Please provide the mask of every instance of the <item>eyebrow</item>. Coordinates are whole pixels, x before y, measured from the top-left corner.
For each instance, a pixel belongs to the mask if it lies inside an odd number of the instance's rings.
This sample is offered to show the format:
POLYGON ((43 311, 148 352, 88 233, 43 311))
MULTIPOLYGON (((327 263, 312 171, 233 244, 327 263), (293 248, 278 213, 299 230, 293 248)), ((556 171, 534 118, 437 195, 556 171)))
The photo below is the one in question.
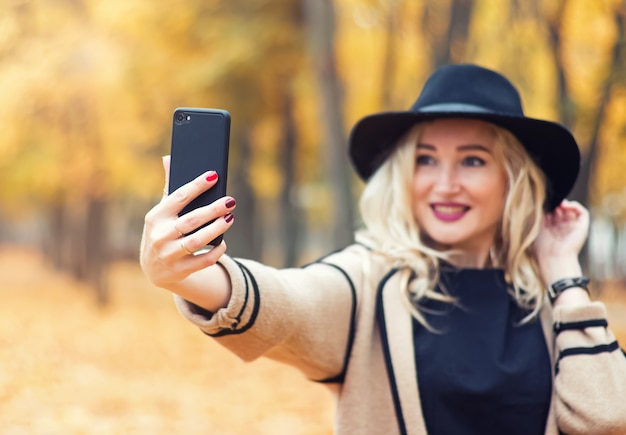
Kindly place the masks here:
MULTIPOLYGON (((492 154, 492 151, 488 148, 482 145, 478 144, 469 144, 465 145, 457 146, 457 150, 462 151, 482 151, 487 153, 492 154)), ((416 148, 419 149, 424 149, 432 151, 436 151, 436 147, 432 145, 427 144, 423 144, 419 143, 416 148)))

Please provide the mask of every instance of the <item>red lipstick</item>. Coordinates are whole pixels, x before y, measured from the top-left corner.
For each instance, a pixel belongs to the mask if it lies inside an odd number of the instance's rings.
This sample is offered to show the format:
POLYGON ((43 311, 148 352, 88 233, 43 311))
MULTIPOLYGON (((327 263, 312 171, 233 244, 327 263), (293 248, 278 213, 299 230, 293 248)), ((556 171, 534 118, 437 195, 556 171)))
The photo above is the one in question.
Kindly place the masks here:
POLYGON ((470 207, 462 204, 454 203, 435 203, 430 205, 436 218, 443 221, 447 222, 451 222, 456 221, 460 219, 466 214, 470 207))

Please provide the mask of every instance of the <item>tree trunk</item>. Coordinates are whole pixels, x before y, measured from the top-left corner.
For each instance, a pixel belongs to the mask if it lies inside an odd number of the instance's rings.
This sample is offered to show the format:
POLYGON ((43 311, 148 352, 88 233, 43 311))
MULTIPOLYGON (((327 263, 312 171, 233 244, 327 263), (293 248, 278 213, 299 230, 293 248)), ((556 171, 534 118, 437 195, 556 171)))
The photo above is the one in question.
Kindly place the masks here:
POLYGON ((567 0, 562 0, 558 3, 556 13, 551 17, 547 17, 546 22, 548 30, 549 40, 548 40, 554 62, 557 78, 557 102, 560 122, 567 128, 571 130, 575 124, 575 118, 576 108, 574 103, 568 92, 568 87, 562 55, 561 24, 561 19, 568 4, 567 0))
POLYGON ((432 40, 432 57, 434 66, 438 67, 445 64, 464 62, 466 57, 466 45, 469 33, 469 27, 475 4, 475 0, 452 0, 448 11, 444 11, 445 5, 442 5, 440 0, 429 0, 426 4, 426 11, 423 24, 430 32, 432 40), (448 21, 441 20, 441 16, 448 16, 448 21))
POLYGON ((108 249, 106 233, 106 219, 105 215, 107 207, 105 199, 97 197, 91 197, 87 199, 85 222, 85 235, 84 240, 85 260, 85 281, 94 289, 98 305, 105 306, 109 301, 108 288, 106 284, 106 267, 108 263, 108 249))
POLYGON ((283 239, 285 256, 284 259, 284 267, 290 267, 295 266, 298 260, 299 249, 300 245, 300 226, 299 224, 301 215, 298 202, 294 200, 294 194, 297 185, 296 172, 296 142, 297 144, 296 122, 294 118, 294 106, 293 97, 290 87, 286 85, 283 100, 283 145, 282 160, 279 167, 284 168, 284 174, 283 185, 280 200, 281 218, 283 221, 283 239))
POLYGON ((337 71, 334 49, 335 25, 334 7, 331 0, 303 0, 308 37, 314 72, 317 77, 320 88, 321 98, 321 120, 324 130, 324 142, 323 153, 326 158, 330 184, 333 190, 333 202, 332 206, 334 226, 330 243, 334 247, 345 246, 353 241, 354 206, 351 185, 351 172, 347 157, 343 110, 342 91, 337 71))
POLYGON ((70 275, 74 279, 81 281, 85 278, 84 220, 83 208, 65 201, 59 205, 61 215, 58 217, 61 219, 54 224, 60 224, 59 233, 54 237, 58 243, 56 247, 55 255, 59 257, 55 263, 59 265, 59 270, 70 275))
POLYGON ((475 0, 453 0, 450 15, 450 23, 448 29, 448 61, 454 63, 459 63, 466 60, 466 50, 469 33, 469 27, 475 3, 475 0))
POLYGON ((46 228, 43 235, 44 239, 43 244, 43 252, 45 256, 51 263, 56 270, 60 271, 64 270, 61 252, 61 248, 63 241, 63 232, 65 216, 63 204, 59 202, 56 202, 46 207, 47 220, 45 220, 46 228))
POLYGON ((229 254, 257 260, 261 260, 262 254, 262 242, 263 232, 262 215, 258 211, 257 201, 248 177, 251 156, 250 127, 241 125, 232 131, 231 143, 236 143, 238 151, 238 164, 229 174, 228 186, 230 194, 237 199, 237 207, 234 213, 236 221, 233 227, 225 236, 225 240, 228 245, 229 254))
POLYGON ((398 57, 396 34, 397 35, 403 3, 399 0, 387 0, 388 8, 386 12, 384 53, 383 54, 382 70, 380 88, 381 89, 380 106, 382 110, 390 110, 393 106, 393 99, 392 94, 398 57))

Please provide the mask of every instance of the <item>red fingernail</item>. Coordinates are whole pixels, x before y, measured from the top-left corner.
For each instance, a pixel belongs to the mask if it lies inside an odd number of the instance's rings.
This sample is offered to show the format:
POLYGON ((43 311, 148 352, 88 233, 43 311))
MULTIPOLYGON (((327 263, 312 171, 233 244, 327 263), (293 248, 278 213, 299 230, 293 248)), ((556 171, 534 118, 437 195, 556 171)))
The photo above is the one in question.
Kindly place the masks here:
POLYGON ((218 177, 218 176, 217 172, 213 171, 212 170, 206 178, 206 181, 211 182, 217 179, 218 177))
POLYGON ((234 215, 233 214, 229 212, 224 216, 224 220, 228 223, 229 223, 234 219, 234 215))
POLYGON ((235 206, 236 204, 236 203, 235 199, 231 198, 230 199, 226 201, 225 205, 227 208, 231 208, 235 206))

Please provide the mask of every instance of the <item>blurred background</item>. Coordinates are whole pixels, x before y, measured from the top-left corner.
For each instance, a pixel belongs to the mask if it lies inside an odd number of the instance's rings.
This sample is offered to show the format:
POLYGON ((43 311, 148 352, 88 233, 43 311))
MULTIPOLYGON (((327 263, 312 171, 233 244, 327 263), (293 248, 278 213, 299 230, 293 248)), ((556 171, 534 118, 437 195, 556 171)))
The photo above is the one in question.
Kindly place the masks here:
POLYGON ((0 0, 0 290, 3 302, 0 311, 0 401, 6 434, 122 433, 332 433, 332 402, 323 390, 289 369, 259 361, 245 366, 180 320, 167 294, 148 285, 136 263, 144 215, 161 198, 164 179, 160 156, 168 154, 173 110, 180 105, 228 109, 232 117, 228 191, 238 202, 235 227, 226 236, 231 255, 258 259, 275 266, 294 266, 349 243, 360 219, 355 205, 362 186, 346 160, 346 141, 353 123, 375 111, 408 109, 433 68, 445 63, 474 62, 501 71, 519 87, 528 116, 558 121, 573 131, 584 155, 581 176, 571 196, 592 209, 592 231, 583 260, 599 297, 609 301, 617 333, 626 321, 622 290, 626 273, 626 0, 198 0, 158 2, 146 0, 0 0))

